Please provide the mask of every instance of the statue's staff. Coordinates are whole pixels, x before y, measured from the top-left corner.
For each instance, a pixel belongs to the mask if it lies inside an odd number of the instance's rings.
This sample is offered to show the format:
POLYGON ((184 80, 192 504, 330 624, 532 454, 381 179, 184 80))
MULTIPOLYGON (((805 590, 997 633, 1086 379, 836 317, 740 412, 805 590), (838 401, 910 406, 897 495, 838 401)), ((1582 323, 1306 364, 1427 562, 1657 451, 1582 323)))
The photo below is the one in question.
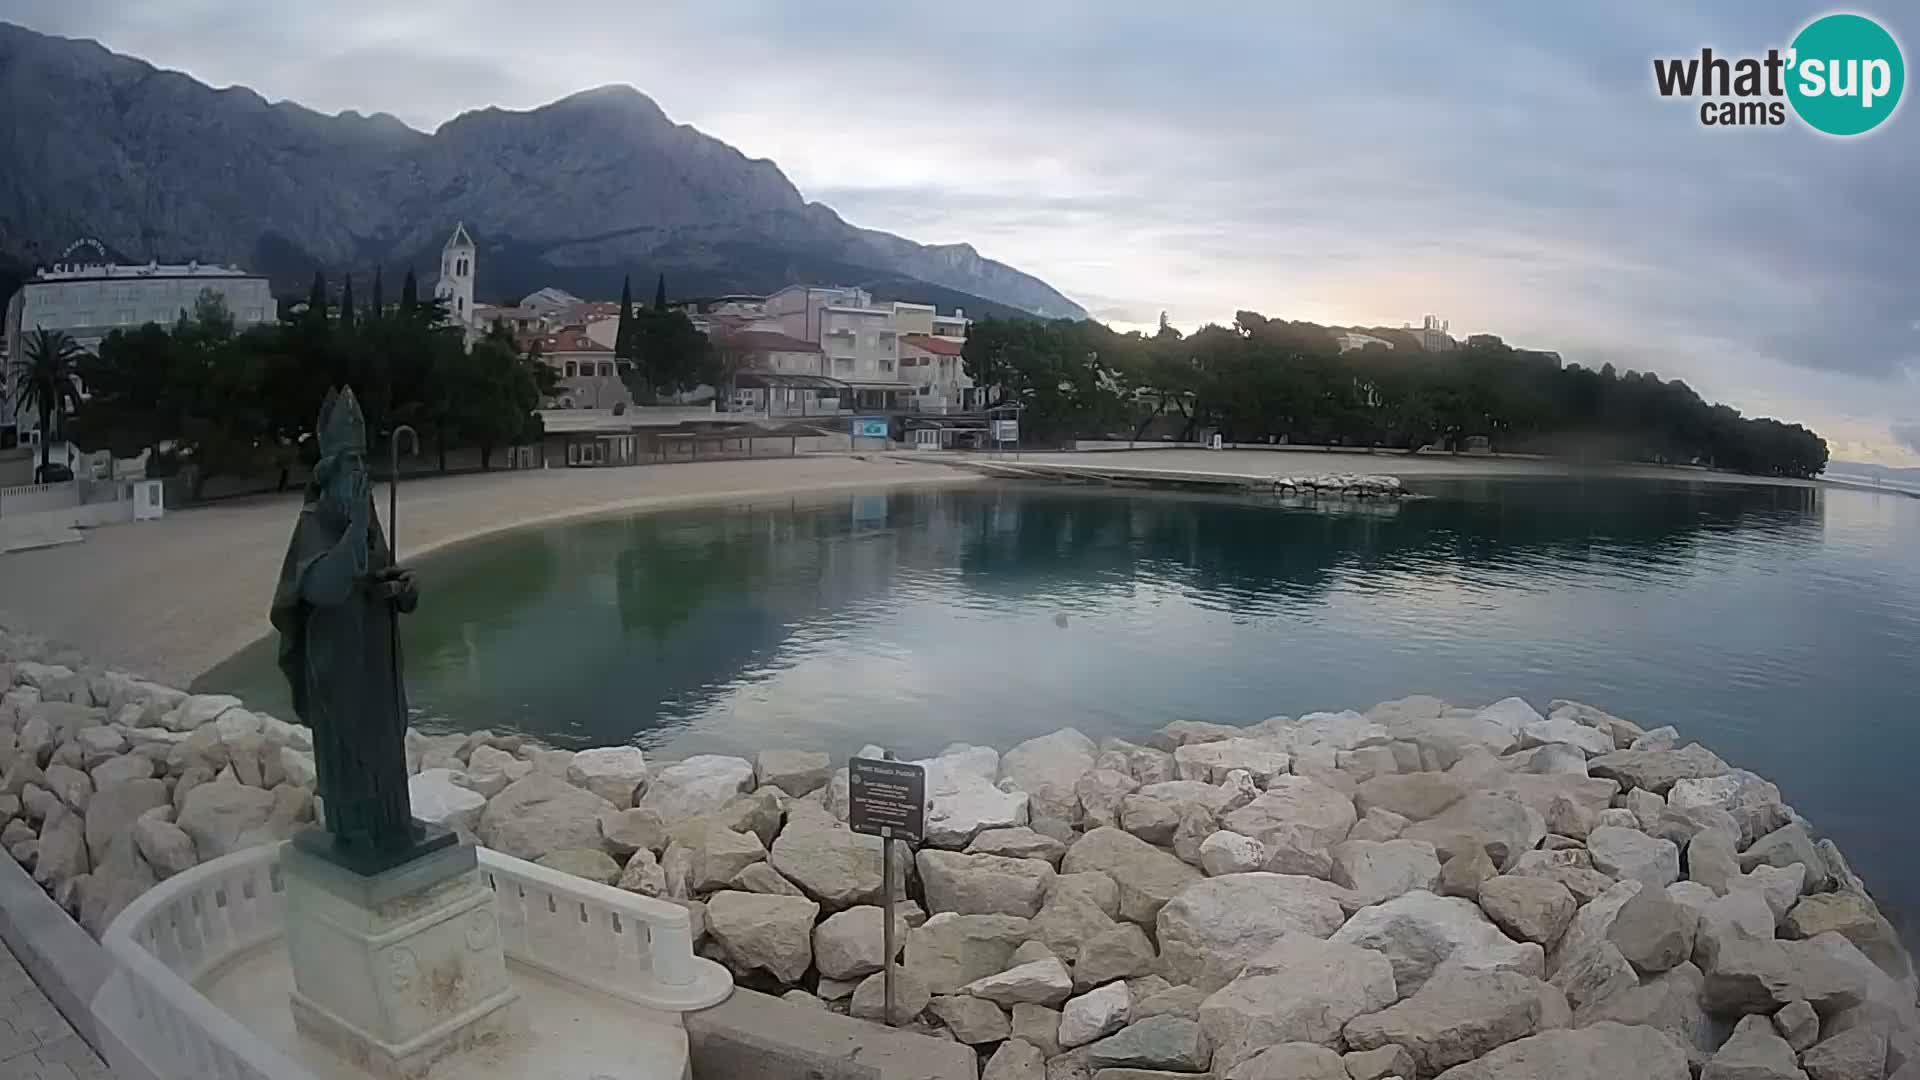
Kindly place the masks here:
MULTIPOLYGON (((389 549, 389 569, 396 574, 400 567, 397 542, 397 489, 400 476, 399 465, 401 435, 405 434, 411 442, 411 453, 418 455, 420 444, 416 430, 409 425, 396 425, 390 435, 389 515, 386 524, 386 537, 389 549)), ((389 604, 388 616, 392 673, 396 686, 401 685, 402 678, 398 612, 389 604)))

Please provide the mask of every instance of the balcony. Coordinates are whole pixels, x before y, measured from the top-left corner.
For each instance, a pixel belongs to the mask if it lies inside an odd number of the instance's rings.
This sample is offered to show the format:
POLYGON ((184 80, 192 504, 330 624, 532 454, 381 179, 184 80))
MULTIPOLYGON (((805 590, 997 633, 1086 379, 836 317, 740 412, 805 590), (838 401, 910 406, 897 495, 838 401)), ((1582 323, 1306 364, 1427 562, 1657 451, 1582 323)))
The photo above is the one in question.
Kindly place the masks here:
MULTIPOLYGON (((529 1078, 679 1080, 688 1075, 688 1042, 680 1014, 721 1002, 732 992, 731 976, 718 964, 693 955, 689 913, 680 906, 576 878, 483 848, 478 851, 480 873, 490 889, 511 983, 524 1004, 526 1037, 444 1060, 433 1067, 426 1080, 529 1078)), ((362 1080, 369 1074, 296 1031, 288 1002, 293 983, 284 940, 284 904, 279 845, 238 851, 167 879, 140 897, 115 920, 102 941, 115 969, 93 1003, 111 1068, 120 1080, 362 1080)))

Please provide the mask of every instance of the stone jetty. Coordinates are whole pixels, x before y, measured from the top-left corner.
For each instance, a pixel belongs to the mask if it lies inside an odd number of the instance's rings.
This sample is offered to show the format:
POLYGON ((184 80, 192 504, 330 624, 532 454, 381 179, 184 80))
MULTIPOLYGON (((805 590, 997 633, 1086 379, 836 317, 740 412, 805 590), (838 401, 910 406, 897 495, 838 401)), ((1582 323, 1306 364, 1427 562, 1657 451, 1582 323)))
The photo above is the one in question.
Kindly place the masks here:
MULTIPOLYGON (((1273 717, 1248 727, 1181 719, 1138 743, 1060 730, 1005 749, 957 744, 926 760, 930 843, 899 858, 899 1013, 911 1028, 975 1048, 985 1080, 1428 1080, 1920 1080, 1920 1012, 1911 957, 1839 850, 1783 801, 1778 788, 1647 716, 1632 721, 1579 702, 1507 699, 1471 709, 1414 696, 1355 711, 1273 717)), ((506 853, 690 908, 702 953, 729 966, 741 984, 858 1018, 881 1016, 882 927, 880 842, 847 829, 847 770, 805 748, 659 762, 628 746, 571 752, 485 731, 408 736, 415 813, 506 853)), ((316 817, 309 732, 222 696, 191 694, 88 664, 26 633, 0 636, 0 843, 93 934, 154 882, 242 846, 281 841, 316 817)))

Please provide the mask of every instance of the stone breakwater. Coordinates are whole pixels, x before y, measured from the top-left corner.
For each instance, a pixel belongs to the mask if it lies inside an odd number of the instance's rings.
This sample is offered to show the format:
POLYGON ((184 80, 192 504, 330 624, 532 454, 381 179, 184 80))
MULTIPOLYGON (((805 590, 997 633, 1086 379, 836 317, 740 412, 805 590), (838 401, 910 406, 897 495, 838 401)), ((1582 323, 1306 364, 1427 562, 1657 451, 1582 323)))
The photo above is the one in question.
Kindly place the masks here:
MULTIPOLYGON (((1911 958, 1839 851, 1785 805, 1776 786, 1679 737, 1572 701, 1551 701, 1545 716, 1518 697, 1468 709, 1417 696, 1354 711, 1272 718, 1248 727, 1178 720, 1139 744, 1060 730, 1006 750, 958 744, 928 759, 929 843, 899 857, 899 1017, 914 1029, 975 1047, 987 1080, 1385 1080, 1616 1080, 1920 1080, 1920 1013, 1911 958)), ((847 830, 847 774, 824 754, 793 749, 655 763, 632 747, 559 752, 515 736, 479 732, 407 737, 415 813, 514 856, 689 907, 702 953, 731 967, 740 981, 810 1007, 879 1018, 883 964, 880 842, 847 830)), ((280 841, 316 818, 309 733, 222 696, 191 694, 86 664, 23 634, 0 636, 0 841, 96 936, 129 901, 165 877, 243 846, 280 841)))
POLYGON ((1408 494, 1398 476, 1371 474, 1327 474, 1300 476, 1273 476, 1254 486, 1268 488, 1278 493, 1356 498, 1400 498, 1408 494))

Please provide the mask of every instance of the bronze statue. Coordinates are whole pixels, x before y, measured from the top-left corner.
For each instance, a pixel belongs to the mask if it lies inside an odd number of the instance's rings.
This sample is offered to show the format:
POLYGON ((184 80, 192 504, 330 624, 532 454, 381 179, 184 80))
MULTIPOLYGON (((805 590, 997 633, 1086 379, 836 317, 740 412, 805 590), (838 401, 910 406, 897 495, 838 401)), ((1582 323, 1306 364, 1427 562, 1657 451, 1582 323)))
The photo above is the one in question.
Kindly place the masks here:
POLYGON ((303 848, 362 874, 374 874, 453 841, 452 833, 413 821, 410 810, 405 745, 408 711, 401 666, 397 615, 414 611, 419 598, 411 571, 394 565, 371 498, 365 423, 351 388, 328 392, 316 427, 320 457, 305 488, 305 500, 281 570, 269 618, 282 637, 279 658, 299 719, 312 729, 318 792, 324 804, 326 831, 311 830, 295 838, 303 848))

